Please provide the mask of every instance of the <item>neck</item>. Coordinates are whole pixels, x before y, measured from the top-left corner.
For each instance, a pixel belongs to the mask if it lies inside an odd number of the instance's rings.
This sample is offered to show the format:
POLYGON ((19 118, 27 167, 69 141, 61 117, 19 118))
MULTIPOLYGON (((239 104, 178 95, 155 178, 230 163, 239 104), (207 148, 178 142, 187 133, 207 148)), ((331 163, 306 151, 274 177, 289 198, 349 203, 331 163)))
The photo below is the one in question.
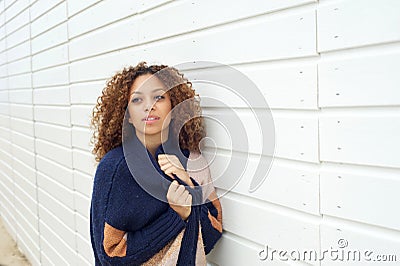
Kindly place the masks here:
POLYGON ((136 132, 137 137, 151 154, 154 158, 155 157, 155 153, 158 147, 163 143, 168 140, 169 130, 168 126, 167 128, 166 128, 162 131, 156 134, 144 134, 137 131, 136 132))

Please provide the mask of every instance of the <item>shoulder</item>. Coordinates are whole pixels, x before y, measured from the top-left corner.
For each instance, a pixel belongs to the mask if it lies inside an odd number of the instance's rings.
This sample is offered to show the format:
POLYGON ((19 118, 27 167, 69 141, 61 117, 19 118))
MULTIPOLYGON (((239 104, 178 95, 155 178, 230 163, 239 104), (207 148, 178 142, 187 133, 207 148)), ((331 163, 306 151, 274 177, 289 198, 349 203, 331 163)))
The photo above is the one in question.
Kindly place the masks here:
POLYGON ((96 169, 95 178, 99 178, 102 176, 108 176, 108 177, 112 176, 120 165, 124 160, 124 156, 122 146, 117 146, 111 150, 106 153, 100 161, 96 169))
POLYGON ((101 168, 115 166, 119 163, 121 162, 124 157, 122 146, 117 146, 106 153, 100 161, 98 167, 98 168, 101 167, 101 168))

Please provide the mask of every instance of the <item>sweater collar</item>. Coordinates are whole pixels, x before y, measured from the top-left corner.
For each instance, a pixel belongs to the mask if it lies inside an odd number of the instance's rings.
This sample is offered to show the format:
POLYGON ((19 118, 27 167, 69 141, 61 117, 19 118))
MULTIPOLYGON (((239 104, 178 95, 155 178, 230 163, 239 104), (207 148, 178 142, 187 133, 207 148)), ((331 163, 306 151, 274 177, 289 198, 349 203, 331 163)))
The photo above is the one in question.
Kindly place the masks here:
POLYGON ((173 131, 173 120, 169 127, 168 139, 157 147, 154 158, 137 136, 135 132, 135 128, 133 126, 129 128, 129 132, 125 137, 123 143, 123 148, 124 156, 130 172, 138 184, 146 191, 158 199, 167 202, 165 193, 165 189, 168 189, 170 182, 174 180, 164 173, 159 166, 157 158, 159 154, 173 154, 179 159, 183 167, 187 170, 187 162, 190 152, 188 149, 181 149, 179 146, 178 136, 174 136, 173 131))

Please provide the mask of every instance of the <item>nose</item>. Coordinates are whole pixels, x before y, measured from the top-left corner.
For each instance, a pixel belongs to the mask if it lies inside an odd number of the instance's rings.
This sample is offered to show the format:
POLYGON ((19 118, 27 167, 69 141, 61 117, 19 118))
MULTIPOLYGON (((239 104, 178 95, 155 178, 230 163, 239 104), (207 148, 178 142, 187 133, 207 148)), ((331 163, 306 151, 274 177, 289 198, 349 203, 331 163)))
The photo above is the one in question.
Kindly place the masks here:
POLYGON ((155 110, 155 102, 153 101, 148 101, 145 106, 145 111, 148 112, 150 110, 155 110))

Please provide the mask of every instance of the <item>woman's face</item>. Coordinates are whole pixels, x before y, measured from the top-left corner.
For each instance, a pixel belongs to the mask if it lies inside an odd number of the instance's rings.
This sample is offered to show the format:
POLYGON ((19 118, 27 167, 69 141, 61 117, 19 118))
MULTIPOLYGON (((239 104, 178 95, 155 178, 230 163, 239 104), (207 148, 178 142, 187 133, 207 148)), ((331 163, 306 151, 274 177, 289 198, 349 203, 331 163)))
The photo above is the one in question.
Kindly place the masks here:
POLYGON ((131 87, 128 105, 129 121, 135 128, 137 135, 153 135, 160 134, 164 131, 168 132, 169 126, 171 119, 171 102, 170 97, 165 86, 157 77, 150 74, 146 74, 136 77, 131 87))

